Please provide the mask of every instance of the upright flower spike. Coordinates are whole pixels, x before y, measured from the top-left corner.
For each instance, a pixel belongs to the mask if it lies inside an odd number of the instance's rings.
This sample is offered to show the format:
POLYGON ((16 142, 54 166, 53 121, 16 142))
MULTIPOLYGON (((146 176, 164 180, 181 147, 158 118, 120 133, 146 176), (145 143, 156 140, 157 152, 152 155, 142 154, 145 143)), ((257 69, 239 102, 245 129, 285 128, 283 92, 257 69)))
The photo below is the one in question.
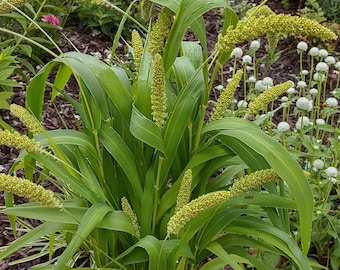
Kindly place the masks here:
POLYGON ((248 108, 247 115, 256 115, 262 108, 266 106, 271 102, 275 100, 278 96, 284 93, 290 88, 291 88, 293 84, 290 80, 281 84, 276 85, 262 93, 258 96, 251 102, 249 103, 248 108))
POLYGON ((268 35, 285 34, 301 34, 316 37, 322 39, 337 39, 337 35, 332 32, 327 28, 312 20, 300 17, 283 14, 279 14, 277 15, 261 16, 257 17, 253 16, 239 21, 235 28, 232 25, 228 28, 224 36, 219 35, 218 41, 216 45, 216 49, 222 52, 226 52, 232 50, 236 45, 248 40, 252 40, 257 37, 267 34, 268 35))
POLYGON ((121 200, 122 209, 129 217, 136 232, 137 239, 138 238, 140 238, 140 228, 137 217, 131 206, 128 201, 124 196, 121 200))
POLYGON ((152 113, 153 119, 160 128, 163 126, 166 116, 167 118, 166 107, 167 99, 165 89, 165 74, 162 57, 158 54, 156 54, 153 61, 152 81, 151 86, 151 97, 152 113))
POLYGON ((221 119, 225 116, 225 113, 231 101, 233 100, 235 91, 238 86, 240 81, 242 77, 243 72, 242 70, 238 70, 219 97, 211 115, 210 122, 221 119))
POLYGON ((143 53, 143 42, 140 35, 139 34, 136 30, 133 30, 132 33, 132 45, 134 52, 135 71, 138 77, 139 70, 143 53))
POLYGON ((176 207, 175 208, 175 212, 177 212, 185 205, 190 201, 191 192, 192 176, 192 171, 193 170, 189 169, 185 171, 180 187, 177 197, 176 207))
MULTIPOLYGON (((1 0, 0 7, 0 14, 2 14, 10 12, 13 8, 8 4, 2 1, 1 0)), ((22 6, 30 0, 7 0, 7 2, 14 6, 18 8, 22 6)))
POLYGON ((0 172, 0 189, 17 195, 29 199, 29 201, 33 201, 48 207, 53 207, 60 208, 61 206, 59 200, 55 197, 53 191, 47 190, 43 187, 32 182, 30 180, 7 175, 0 172))
POLYGON ((173 12, 169 9, 165 7, 163 7, 155 24, 152 29, 152 30, 150 34, 150 41, 149 45, 148 50, 152 55, 154 55, 161 52, 164 44, 164 40, 165 40, 169 32, 170 27, 172 23, 173 17, 173 12))
POLYGON ((281 179, 275 171, 276 170, 270 169, 266 169, 264 170, 260 170, 245 176, 236 181, 230 189, 230 197, 236 196, 257 186, 259 186, 269 182, 276 182, 280 180, 281 179))
POLYGON ((152 2, 149 0, 142 0, 141 3, 141 11, 142 19, 146 21, 148 21, 150 19, 153 7, 153 2, 152 2))
POLYGON ((193 200, 184 206, 177 212, 171 217, 167 225, 167 232, 170 236, 170 234, 178 234, 180 231, 188 222, 199 214, 227 200, 230 198, 230 191, 217 191, 215 192, 207 193, 193 200))
POLYGON ((25 135, 23 135, 15 131, 16 132, 11 132, 7 130, 0 130, 0 144, 21 149, 24 149, 29 152, 40 151, 42 150, 39 144, 32 139, 25 135))
POLYGON ((37 119, 32 115, 24 108, 16 104, 12 104, 10 107, 11 114, 19 118, 22 123, 35 135, 37 135, 43 133, 45 131, 43 127, 37 119))

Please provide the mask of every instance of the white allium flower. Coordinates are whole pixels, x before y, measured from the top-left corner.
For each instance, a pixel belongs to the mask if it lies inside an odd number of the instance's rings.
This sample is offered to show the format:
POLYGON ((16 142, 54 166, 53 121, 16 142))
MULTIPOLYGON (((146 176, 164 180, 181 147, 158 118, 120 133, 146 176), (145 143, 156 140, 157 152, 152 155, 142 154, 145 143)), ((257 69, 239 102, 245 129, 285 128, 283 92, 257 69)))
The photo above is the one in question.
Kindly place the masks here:
POLYGON ((242 58, 242 63, 244 64, 248 64, 252 63, 252 57, 248 55, 244 55, 242 58))
POLYGON ((307 87, 307 85, 305 81, 300 81, 298 82, 297 83, 297 88, 303 88, 307 87))
POLYGON ((279 132, 284 132, 290 130, 290 127, 288 123, 284 121, 283 121, 279 123, 278 122, 277 129, 279 132))
POLYGON ((237 48, 234 48, 231 54, 231 56, 237 58, 241 58, 243 56, 243 52, 241 48, 239 47, 235 47, 237 48))
POLYGON ((304 127, 309 125, 310 123, 310 121, 308 117, 304 116, 300 117, 299 117, 296 123, 296 128, 299 130, 304 127))
POLYGON ((216 88, 215 89, 219 91, 222 91, 224 89, 223 85, 218 85, 214 87, 216 88))
POLYGON ((282 102, 287 102, 288 101, 288 97, 286 96, 282 96, 280 100, 282 102))
POLYGON ((325 81, 325 75, 323 74, 321 74, 317 72, 317 74, 316 72, 313 76, 313 80, 316 81, 321 81, 321 82, 325 81))
POLYGON ((331 176, 330 180, 332 184, 336 184, 337 183, 337 179, 332 177, 331 176))
POLYGON ((318 150, 320 149, 320 146, 316 145, 315 146, 314 144, 313 149, 318 150))
POLYGON ((238 108, 239 107, 247 108, 248 104, 248 102, 243 100, 240 100, 237 104, 238 108))
POLYGON ((307 70, 302 70, 301 73, 301 75, 308 75, 309 73, 309 71, 307 70))
POLYGON ((255 89, 256 89, 260 92, 262 92, 266 90, 266 86, 264 84, 263 86, 262 80, 258 80, 255 84, 255 89))
POLYGON ((327 57, 328 55, 328 51, 324 49, 320 49, 319 52, 319 56, 323 58, 327 57))
POLYGON ((290 88, 285 92, 288 94, 294 94, 296 92, 295 88, 292 87, 290 88))
POLYGON ((309 54, 313 57, 317 57, 319 54, 319 49, 317 47, 313 47, 309 50, 309 54))
POLYGON ((260 41, 259 40, 255 40, 251 42, 250 47, 251 48, 255 49, 259 49, 260 47, 260 41))
POLYGON ((0 165, 0 172, 5 170, 5 167, 2 165, 0 165))
POLYGON ((255 83, 256 81, 256 77, 255 76, 251 76, 248 78, 249 82, 255 83))
POLYGON ((337 61, 334 66, 335 66, 335 69, 336 67, 339 71, 340 67, 340 61, 337 61))
POLYGON ((317 215, 321 215, 323 213, 319 210, 317 210, 316 213, 317 215))
POLYGON ((299 109, 304 110, 311 111, 312 107, 311 109, 311 103, 309 99, 308 101, 308 99, 304 97, 301 97, 297 100, 296 105, 299 109))
POLYGON ((336 98, 330 97, 326 99, 326 105, 329 107, 334 107, 338 106, 338 100, 336 98))
POLYGON ((266 77, 262 79, 262 83, 264 86, 268 86, 272 87, 273 85, 273 79, 269 77, 266 77))
POLYGON ((338 172, 337 168, 330 166, 332 167, 328 167, 325 171, 326 175, 329 177, 337 177, 338 173, 338 172))
POLYGON ((308 44, 306 42, 302 41, 297 44, 297 48, 299 52, 306 51, 307 51, 308 47, 308 44))
POLYGON ((320 159, 315 159, 313 162, 313 167, 317 169, 318 170, 323 169, 324 165, 324 162, 320 159))
POLYGON ((316 125, 322 126, 320 125, 325 125, 325 120, 321 118, 317 119, 316 120, 316 125))
POLYGON ((329 66, 335 64, 336 62, 335 58, 333 56, 329 56, 324 59, 325 63, 327 63, 329 66))
POLYGON ((228 78, 227 81, 228 83, 231 82, 232 78, 228 78))
POLYGON ((329 70, 329 66, 324 62, 319 62, 316 66, 316 71, 321 72, 327 72, 329 70))
POLYGON ((310 89, 309 93, 313 96, 317 95, 318 91, 316 88, 311 88, 313 89, 310 89))

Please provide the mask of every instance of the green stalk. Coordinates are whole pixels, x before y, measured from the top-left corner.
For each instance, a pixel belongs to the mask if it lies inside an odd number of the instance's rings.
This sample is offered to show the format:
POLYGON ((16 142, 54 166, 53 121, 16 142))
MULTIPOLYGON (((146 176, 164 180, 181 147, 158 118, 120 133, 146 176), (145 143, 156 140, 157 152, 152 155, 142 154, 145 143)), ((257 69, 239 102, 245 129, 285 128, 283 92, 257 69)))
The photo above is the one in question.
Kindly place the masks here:
POLYGON ((164 157, 160 156, 159 155, 158 164, 156 177, 155 188, 154 198, 153 213, 152 228, 152 232, 153 236, 155 234, 156 222, 157 216, 157 212, 159 201, 159 194, 160 184, 160 180, 162 169, 162 164, 164 160, 164 157))

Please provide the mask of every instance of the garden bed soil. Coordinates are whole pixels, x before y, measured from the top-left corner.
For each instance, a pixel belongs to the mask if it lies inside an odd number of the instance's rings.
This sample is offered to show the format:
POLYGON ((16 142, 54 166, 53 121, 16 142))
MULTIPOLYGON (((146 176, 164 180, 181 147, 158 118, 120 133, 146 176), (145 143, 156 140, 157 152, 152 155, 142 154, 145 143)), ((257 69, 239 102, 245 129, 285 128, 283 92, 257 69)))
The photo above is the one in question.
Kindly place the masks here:
MULTIPOLYGON (((43 124, 47 130, 66 128, 76 128, 76 122, 73 108, 60 96, 58 95, 51 105, 50 101, 50 91, 47 90, 43 113, 43 124)), ((278 50, 285 50, 276 63, 272 66, 267 75, 272 77, 274 82, 278 83, 290 79, 290 74, 296 74, 297 64, 299 60, 295 50, 298 40, 289 36, 288 38, 279 42, 278 50)), ((82 52, 92 54, 100 53, 104 56, 111 45, 111 40, 102 35, 94 37, 89 29, 85 29, 73 28, 66 31, 68 37, 77 48, 82 52)), ((28 253, 29 247, 20 250, 4 260, 0 261, 0 270, 9 270, 28 269, 32 266, 40 263, 47 258, 38 259, 28 262, 11 265, 9 263, 26 257, 28 253)), ((217 40, 217 32, 219 28, 218 20, 219 16, 219 11, 213 11, 205 14, 208 42, 208 47, 212 50, 217 40)), ((0 246, 3 247, 9 244, 15 239, 9 224, 7 216, 0 214, 0 246)), ((0 164, 6 174, 18 154, 18 150, 4 146, 0 146, 0 164)), ((280 0, 273 0, 266 3, 277 13, 286 13, 295 15, 299 6, 299 1, 291 1, 288 8, 284 9, 280 0)), ((21 123, 6 110, 0 110, 1 118, 21 133, 27 133, 27 131, 21 123)), ((15 93, 9 102, 25 106, 25 93, 24 89, 15 89, 15 93)), ((71 96, 78 97, 78 89, 76 83, 71 80, 68 84, 66 90, 71 96)), ((73 50, 73 47, 63 42, 61 47, 64 52, 73 50)), ((122 45, 118 52, 121 57, 126 57, 126 51, 122 45)), ((24 220, 33 226, 37 226, 40 222, 33 220, 24 220)), ((192 33, 188 32, 186 36, 187 40, 194 40, 195 38, 192 33)), ((16 197, 16 204, 24 203, 26 201, 22 198, 16 197)), ((0 195, 0 206, 4 206, 3 191, 0 195)), ((339 44, 337 42, 334 46, 335 51, 340 52, 339 44)), ((211 98, 216 99, 219 93, 213 92, 211 98)), ((258 5, 261 1, 257 0, 247 1, 258 5)), ((24 233, 19 230, 16 237, 24 233)), ((226 69, 225 72, 227 76, 230 71, 226 69)), ((225 82, 216 82, 220 84, 225 84, 225 82)), ((244 48, 249 44, 243 44, 244 48)))

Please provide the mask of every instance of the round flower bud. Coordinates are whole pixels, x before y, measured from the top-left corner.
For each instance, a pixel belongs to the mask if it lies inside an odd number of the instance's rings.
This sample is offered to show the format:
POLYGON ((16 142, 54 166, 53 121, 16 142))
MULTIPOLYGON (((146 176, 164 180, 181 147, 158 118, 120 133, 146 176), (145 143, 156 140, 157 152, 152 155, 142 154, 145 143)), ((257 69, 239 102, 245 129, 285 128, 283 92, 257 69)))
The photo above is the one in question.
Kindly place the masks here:
POLYGON ((248 64, 252 63, 252 57, 248 55, 244 55, 242 58, 242 63, 244 64, 248 64))
POLYGON ((282 96, 280 100, 282 102, 287 102, 288 101, 288 97, 286 96, 282 96))
POLYGON ((325 171, 326 175, 329 177, 337 177, 338 173, 338 170, 334 167, 330 166, 332 167, 328 167, 325 171))
POLYGON ((248 104, 248 102, 243 100, 240 100, 237 104, 238 107, 241 108, 239 107, 247 108, 248 104))
POLYGON ((337 179, 332 177, 331 176, 330 180, 332 184, 336 184, 337 183, 337 179))
POLYGON ((298 82, 297 83, 297 88, 303 88, 307 87, 307 85, 305 81, 300 81, 298 82))
POLYGON ((327 98, 326 101, 326 105, 329 107, 334 107, 338 106, 338 102, 336 98, 330 97, 331 98, 327 98))
POLYGON ((316 88, 311 88, 313 89, 310 89, 309 93, 313 96, 317 95, 318 91, 316 88))
POLYGON ((319 52, 319 56, 323 58, 327 57, 328 55, 328 51, 324 49, 320 49, 319 52))
POLYGON ((255 40, 251 42, 250 47, 250 48, 255 49, 259 49, 260 47, 260 41, 259 40, 255 40))
POLYGON ((277 129, 279 132, 285 132, 289 130, 290 128, 289 124, 286 122, 283 121, 279 123, 278 122, 277 129))
POLYGON ((255 83, 256 81, 256 77, 255 76, 251 76, 248 78, 249 82, 255 83))
POLYGON ((327 63, 329 66, 335 64, 336 62, 335 58, 333 56, 329 56, 324 59, 325 63, 327 63))
POLYGON ((288 94, 294 94, 296 92, 295 88, 292 87, 290 88, 285 92, 288 94))
POLYGON ((304 127, 309 125, 310 123, 310 121, 308 117, 304 116, 303 117, 299 117, 296 123, 296 128, 299 130, 304 127))
POLYGON ((317 47, 313 47, 309 50, 309 54, 313 57, 317 57, 319 54, 319 49, 317 47))
POLYGON ((323 74, 321 74, 317 72, 317 74, 316 72, 313 76, 313 80, 315 81, 319 81, 323 82, 325 79, 325 75, 323 74))
POLYGON ((298 43, 297 46, 298 52, 308 51, 307 50, 308 48, 308 44, 306 42, 302 41, 298 43))
POLYGON ((335 66, 335 68, 339 70, 340 68, 340 61, 337 61, 334 66, 335 66))
POLYGON ((255 84, 255 89, 256 89, 260 92, 262 92, 266 90, 266 86, 262 83, 262 80, 258 80, 255 84))
POLYGON ((316 66, 316 71, 321 72, 327 72, 329 70, 329 66, 324 62, 319 62, 316 66))
POLYGON ((325 125, 325 120, 320 118, 318 119, 316 119, 316 125, 323 126, 321 125, 325 125))
POLYGON ((273 79, 269 77, 266 77, 262 79, 262 83, 264 86, 268 86, 272 87, 273 85, 273 79))
POLYGON ((324 162, 320 159, 315 159, 313 162, 313 167, 317 169, 318 170, 323 169, 324 165, 324 162))
POLYGON ((241 58, 243 56, 243 52, 241 48, 237 47, 235 48, 234 48, 231 54, 231 56, 235 57, 236 58, 241 58))
POLYGON ((308 75, 309 73, 309 71, 307 70, 302 70, 301 73, 301 75, 308 75))
POLYGON ((310 100, 308 100, 308 99, 304 97, 300 97, 297 101, 296 104, 297 108, 302 109, 300 110, 304 110, 311 111, 310 100))

